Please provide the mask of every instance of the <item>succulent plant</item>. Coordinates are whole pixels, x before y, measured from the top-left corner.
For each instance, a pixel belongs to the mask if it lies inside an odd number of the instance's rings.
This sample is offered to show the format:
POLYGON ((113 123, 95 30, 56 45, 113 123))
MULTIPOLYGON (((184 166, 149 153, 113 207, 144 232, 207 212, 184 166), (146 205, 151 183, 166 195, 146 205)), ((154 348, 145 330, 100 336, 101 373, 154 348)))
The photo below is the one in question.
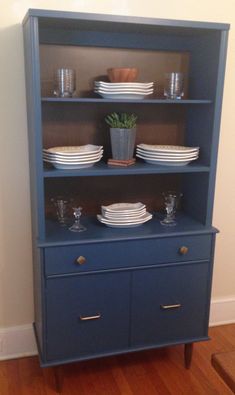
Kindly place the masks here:
POLYGON ((105 122, 112 128, 131 129, 136 127, 137 116, 135 114, 121 113, 111 113, 105 117, 105 122))

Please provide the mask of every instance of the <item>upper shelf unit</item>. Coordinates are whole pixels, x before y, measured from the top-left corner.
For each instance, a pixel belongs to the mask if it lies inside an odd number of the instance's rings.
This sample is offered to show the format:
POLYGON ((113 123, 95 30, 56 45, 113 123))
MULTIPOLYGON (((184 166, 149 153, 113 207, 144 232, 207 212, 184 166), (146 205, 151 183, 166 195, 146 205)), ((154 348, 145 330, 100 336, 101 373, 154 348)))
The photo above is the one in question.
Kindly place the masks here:
POLYGON ((37 10, 29 10, 24 22, 29 135, 33 205, 34 233, 42 240, 46 238, 47 204, 52 193, 68 188, 73 192, 86 193, 84 201, 96 194, 100 200, 113 201, 115 194, 112 189, 117 183, 128 199, 134 193, 138 195, 142 175, 150 181, 145 184, 144 198, 154 200, 164 185, 177 186, 184 192, 183 209, 189 218, 194 218, 203 226, 211 226, 216 167, 227 41, 229 25, 225 24, 164 20, 158 19, 37 10), (137 143, 183 145, 201 147, 199 160, 187 166, 153 166, 139 162, 128 168, 111 168, 104 162, 87 169, 66 171, 44 168, 42 157, 43 148, 66 145, 80 145, 90 143, 104 146, 104 160, 110 159, 110 149, 108 129, 104 121, 105 116, 112 111, 123 112, 136 112, 138 117, 137 132, 137 143), (157 91, 146 100, 111 100, 99 98, 94 92, 94 81, 101 78, 109 67, 124 67, 125 63, 140 70, 140 82, 154 82, 157 91), (53 84, 54 70, 63 67, 75 68, 77 78, 77 97, 66 99, 53 97, 53 84), (164 72, 182 71, 187 79, 184 99, 178 101, 162 99, 161 88, 164 72), (149 191, 149 184, 156 185, 156 192, 149 191), (111 179, 105 176, 122 176, 111 179), (95 178, 85 180, 87 175, 95 178), (109 190, 111 180, 113 184, 109 190))
MULTIPOLYGON (((55 12, 40 10, 29 10, 28 16, 35 16, 38 32, 38 41, 41 46, 75 46, 85 50, 91 48, 104 49, 113 51, 113 49, 128 50, 135 55, 135 50, 142 51, 145 57, 151 52, 181 53, 188 54, 190 59, 188 98, 199 100, 214 100, 218 88, 216 78, 220 61, 220 57, 224 58, 226 49, 224 45, 229 27, 228 24, 176 21, 146 18, 137 18, 118 16, 80 13, 57 12, 55 17, 55 12), (224 53, 219 50, 223 49, 224 53)), ((76 60, 81 63, 82 57, 78 51, 76 60)), ((150 66, 157 71, 158 63, 150 66)), ((86 64, 88 71, 90 66, 86 64)))

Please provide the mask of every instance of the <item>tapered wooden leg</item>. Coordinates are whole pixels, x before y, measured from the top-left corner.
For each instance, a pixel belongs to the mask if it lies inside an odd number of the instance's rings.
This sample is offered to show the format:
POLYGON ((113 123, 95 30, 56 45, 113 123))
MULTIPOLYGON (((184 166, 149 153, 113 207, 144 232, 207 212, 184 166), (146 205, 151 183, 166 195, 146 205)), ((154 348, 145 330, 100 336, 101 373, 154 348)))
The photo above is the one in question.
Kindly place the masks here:
POLYGON ((63 373, 62 366, 60 365, 58 366, 53 367, 55 380, 55 388, 57 393, 61 393, 63 388, 63 373))
POLYGON ((193 343, 187 343, 189 344, 185 344, 184 353, 184 358, 185 368, 188 369, 190 368, 192 359, 193 349, 193 343))

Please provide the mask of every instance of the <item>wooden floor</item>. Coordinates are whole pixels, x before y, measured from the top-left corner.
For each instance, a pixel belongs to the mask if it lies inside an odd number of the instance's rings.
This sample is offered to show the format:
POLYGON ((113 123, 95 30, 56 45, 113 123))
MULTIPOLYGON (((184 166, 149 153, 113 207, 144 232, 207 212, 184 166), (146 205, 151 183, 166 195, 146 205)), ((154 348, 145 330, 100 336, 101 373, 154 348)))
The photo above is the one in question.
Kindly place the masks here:
MULTIPOLYGON (((168 348, 113 357, 66 365, 62 367, 64 378, 62 395, 186 395, 204 394, 209 395, 231 395, 232 393, 220 378, 211 365, 211 354, 216 352, 229 351, 235 348, 235 324, 210 328, 211 341, 207 342, 195 343, 191 370, 185 370, 183 363, 183 346, 177 346, 168 348)), ((37 357, 28 357, 19 359, 0 362, 0 395, 55 395, 54 375, 52 368, 40 369, 37 357)))

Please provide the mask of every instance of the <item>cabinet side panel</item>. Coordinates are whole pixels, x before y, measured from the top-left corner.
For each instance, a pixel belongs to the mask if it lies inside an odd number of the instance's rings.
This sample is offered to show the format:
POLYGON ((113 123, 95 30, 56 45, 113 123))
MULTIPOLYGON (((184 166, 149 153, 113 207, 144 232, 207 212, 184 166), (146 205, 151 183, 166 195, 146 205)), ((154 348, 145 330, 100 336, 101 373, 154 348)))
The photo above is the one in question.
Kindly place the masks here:
MULTIPOLYGON (((186 135, 185 141, 188 146, 200 146, 200 155, 199 159, 205 164, 210 166, 210 172, 206 188, 203 184, 202 196, 207 196, 207 201, 200 213, 201 221, 210 226, 212 218, 216 170, 221 114, 225 68, 227 45, 227 31, 221 32, 216 32, 193 42, 191 56, 191 72, 189 76, 190 83, 189 86, 189 93, 194 97, 209 98, 214 101, 210 106, 206 107, 201 106, 189 109, 187 118, 186 135)), ((193 212, 193 205, 189 210, 193 212)), ((188 199, 189 205, 192 199, 188 199)))
POLYGON ((44 351, 44 332, 45 334, 44 328, 45 324, 44 315, 44 293, 43 291, 45 287, 44 284, 44 276, 43 249, 34 248, 33 252, 34 268, 33 272, 34 282, 34 315, 35 319, 34 326, 38 349, 41 359, 43 359, 44 351))
POLYGON ((39 57, 38 34, 38 23, 37 18, 29 18, 25 25, 23 26, 24 40, 25 64, 25 73, 27 100, 27 116, 28 130, 29 150, 30 172, 31 203, 32 223, 33 241, 38 237, 44 237, 44 215, 43 180, 42 173, 43 175, 42 150, 41 127, 41 107, 40 84, 39 57))

